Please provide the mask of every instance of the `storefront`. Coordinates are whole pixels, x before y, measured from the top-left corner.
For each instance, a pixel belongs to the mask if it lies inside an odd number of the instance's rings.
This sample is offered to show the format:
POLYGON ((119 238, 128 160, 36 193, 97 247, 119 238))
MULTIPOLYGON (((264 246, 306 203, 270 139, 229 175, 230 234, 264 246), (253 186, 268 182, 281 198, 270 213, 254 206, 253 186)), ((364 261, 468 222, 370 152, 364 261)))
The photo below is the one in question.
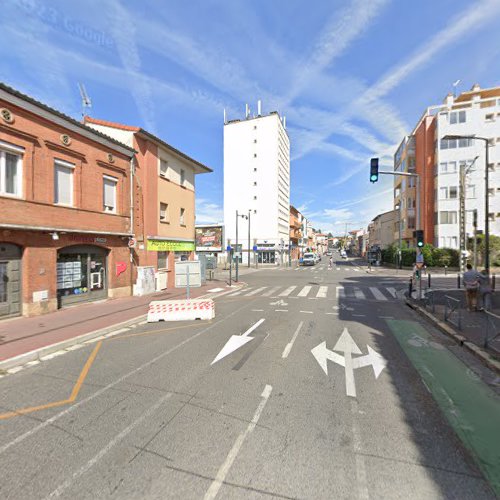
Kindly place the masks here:
POLYGON ((278 262, 278 258, 274 243, 272 244, 260 243, 262 244, 257 244, 257 258, 259 264, 275 264, 278 262))
POLYGON ((0 318, 19 315, 21 314, 21 306, 22 302, 21 295, 21 268, 22 250, 19 246, 12 244, 0 242, 0 318))
POLYGON ((62 307, 74 303, 102 299, 107 297, 108 284, 107 267, 107 250, 98 246, 86 245, 77 246, 62 248, 57 253, 57 289, 58 307, 62 307))

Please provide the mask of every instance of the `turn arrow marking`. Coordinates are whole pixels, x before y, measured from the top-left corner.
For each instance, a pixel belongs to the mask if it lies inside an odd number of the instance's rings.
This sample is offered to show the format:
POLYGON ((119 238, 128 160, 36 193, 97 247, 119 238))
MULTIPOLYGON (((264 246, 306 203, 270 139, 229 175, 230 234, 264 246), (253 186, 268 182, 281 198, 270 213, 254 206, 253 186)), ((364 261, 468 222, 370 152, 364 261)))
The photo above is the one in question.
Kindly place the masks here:
POLYGON ((266 320, 262 318, 245 332, 241 335, 232 335, 230 338, 216 357, 212 362, 211 365, 215 364, 216 362, 225 357, 249 342, 255 338, 248 335, 253 331, 266 320))

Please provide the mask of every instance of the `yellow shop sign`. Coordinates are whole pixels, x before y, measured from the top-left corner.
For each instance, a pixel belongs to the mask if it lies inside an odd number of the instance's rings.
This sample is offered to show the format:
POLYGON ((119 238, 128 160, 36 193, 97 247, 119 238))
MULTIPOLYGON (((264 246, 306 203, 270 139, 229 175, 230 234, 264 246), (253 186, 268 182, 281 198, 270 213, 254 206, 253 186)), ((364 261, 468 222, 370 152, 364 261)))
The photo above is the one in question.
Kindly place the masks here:
POLYGON ((147 250, 154 251, 195 251, 195 246, 194 242, 171 241, 169 240, 160 240, 148 239, 147 244, 147 250))

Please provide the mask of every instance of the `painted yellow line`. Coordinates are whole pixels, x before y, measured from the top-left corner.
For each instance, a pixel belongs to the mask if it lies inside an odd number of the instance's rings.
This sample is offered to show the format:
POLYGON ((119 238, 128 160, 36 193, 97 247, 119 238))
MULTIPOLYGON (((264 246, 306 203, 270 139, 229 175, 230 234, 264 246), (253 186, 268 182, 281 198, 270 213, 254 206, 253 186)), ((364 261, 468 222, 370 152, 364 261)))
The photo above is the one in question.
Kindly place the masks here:
POLYGON ((74 402, 84 382, 93 363, 102 344, 102 341, 99 341, 87 360, 74 386, 70 396, 68 399, 53 402, 42 405, 20 409, 5 413, 0 415, 0 420, 11 418, 17 416, 23 415, 37 411, 51 408, 65 405, 74 402))
MULTIPOLYGON (((185 325, 176 327, 172 327, 164 329, 137 333, 130 334, 117 336, 115 337, 111 337, 106 340, 119 340, 131 337, 150 335, 162 333, 170 331, 182 329, 187 328, 192 328, 198 326, 198 325, 188 324, 190 325, 185 325)), ((202 323, 204 324, 199 324, 200 327, 206 323, 202 323)), ((211 319, 208 323, 212 323, 211 319)))

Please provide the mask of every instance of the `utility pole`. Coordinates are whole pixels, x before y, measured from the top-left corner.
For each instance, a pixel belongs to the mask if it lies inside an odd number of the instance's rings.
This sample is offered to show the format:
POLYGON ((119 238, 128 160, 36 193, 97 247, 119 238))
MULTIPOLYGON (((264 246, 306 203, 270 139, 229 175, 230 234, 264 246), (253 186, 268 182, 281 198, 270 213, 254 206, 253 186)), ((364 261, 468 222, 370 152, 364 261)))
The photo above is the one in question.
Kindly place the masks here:
POLYGON ((239 219, 238 210, 236 210, 236 238, 235 251, 236 255, 235 270, 235 281, 238 282, 239 278, 239 259, 238 248, 239 250, 238 241, 238 223, 239 219))
POLYGON ((251 211, 249 208, 248 213, 248 268, 250 268, 250 245, 251 235, 250 231, 251 225, 251 211))
POLYGON ((465 201, 465 165, 460 165, 459 180, 459 218, 460 240, 459 246, 460 250, 460 259, 459 263, 460 267, 460 271, 462 274, 465 270, 465 259, 466 237, 466 224, 465 201))

